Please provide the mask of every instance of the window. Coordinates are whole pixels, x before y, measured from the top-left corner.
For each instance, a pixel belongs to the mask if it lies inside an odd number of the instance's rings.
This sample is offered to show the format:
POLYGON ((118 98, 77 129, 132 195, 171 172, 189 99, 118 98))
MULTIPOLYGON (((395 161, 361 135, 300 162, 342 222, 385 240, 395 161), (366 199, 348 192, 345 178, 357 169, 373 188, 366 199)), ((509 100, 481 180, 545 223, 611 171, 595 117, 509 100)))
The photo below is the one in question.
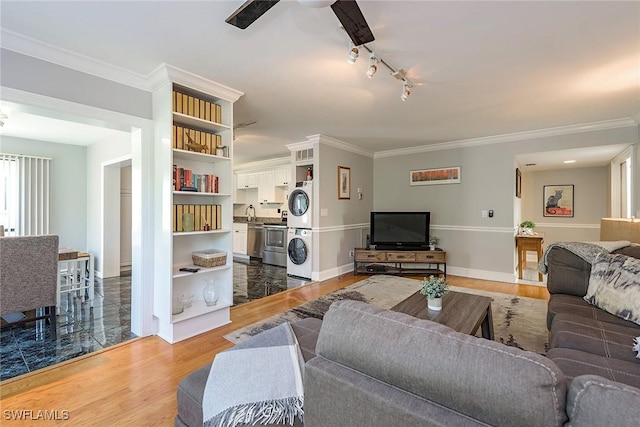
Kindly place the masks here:
POLYGON ((7 154, 0 154, 0 225, 4 226, 5 234, 10 236, 48 234, 49 230, 50 204, 50 169, 51 159, 7 154))

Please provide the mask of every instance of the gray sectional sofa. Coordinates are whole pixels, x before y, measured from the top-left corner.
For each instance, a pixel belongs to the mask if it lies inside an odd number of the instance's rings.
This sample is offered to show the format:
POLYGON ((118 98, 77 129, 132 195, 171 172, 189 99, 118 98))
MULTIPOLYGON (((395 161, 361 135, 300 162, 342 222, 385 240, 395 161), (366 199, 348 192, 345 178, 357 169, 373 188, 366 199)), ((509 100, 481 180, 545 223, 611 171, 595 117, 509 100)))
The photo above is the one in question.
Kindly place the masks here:
MULTIPOLYGON (((591 264, 564 247, 550 247, 546 255, 546 259, 548 271, 547 284, 551 297, 548 304, 547 325, 550 332, 550 349, 546 355, 557 364, 569 379, 587 374, 592 374, 640 388, 640 359, 636 359, 636 353, 631 349, 634 338, 640 336, 640 325, 622 319, 586 302, 583 298, 587 292, 591 270, 591 264)), ((632 245, 613 251, 614 254, 621 254, 640 259, 640 245, 632 245)))
MULTIPOLYGON (((576 426, 635 426, 640 418, 640 389, 594 375, 579 376, 569 381, 555 361, 538 354, 456 332, 445 326, 356 301, 341 301, 333 304, 322 321, 307 319, 292 325, 306 360, 304 375, 305 405, 304 425, 308 427, 369 427, 394 425, 411 426, 576 426)), ((202 426, 202 393, 210 364, 188 376, 180 383, 178 390, 178 414, 175 420, 175 426, 202 426)), ((267 331, 239 345, 259 347, 270 344, 267 331)))

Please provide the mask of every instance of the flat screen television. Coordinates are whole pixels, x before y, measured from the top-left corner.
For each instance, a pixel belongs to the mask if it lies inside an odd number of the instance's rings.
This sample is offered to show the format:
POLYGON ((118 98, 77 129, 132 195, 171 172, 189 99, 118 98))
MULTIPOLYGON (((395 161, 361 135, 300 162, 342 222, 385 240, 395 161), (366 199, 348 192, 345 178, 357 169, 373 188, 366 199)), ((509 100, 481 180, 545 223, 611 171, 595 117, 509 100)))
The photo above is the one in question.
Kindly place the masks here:
POLYGON ((370 243, 377 249, 406 249, 408 250, 425 248, 429 246, 430 212, 371 212, 370 221, 370 243))

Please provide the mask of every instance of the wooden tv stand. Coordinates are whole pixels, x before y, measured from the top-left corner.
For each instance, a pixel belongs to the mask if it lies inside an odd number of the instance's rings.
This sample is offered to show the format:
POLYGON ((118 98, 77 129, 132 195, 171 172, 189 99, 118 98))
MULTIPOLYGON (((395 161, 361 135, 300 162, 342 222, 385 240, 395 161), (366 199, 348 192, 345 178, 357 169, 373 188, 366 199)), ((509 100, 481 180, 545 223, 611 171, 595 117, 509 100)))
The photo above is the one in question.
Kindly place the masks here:
POLYGON ((437 276, 442 274, 446 279, 446 252, 438 250, 369 250, 356 247, 354 257, 354 275, 363 274, 420 274, 437 276), (428 264, 427 268, 410 264, 424 264, 428 264), (409 267, 403 267, 403 264, 409 264, 409 267))

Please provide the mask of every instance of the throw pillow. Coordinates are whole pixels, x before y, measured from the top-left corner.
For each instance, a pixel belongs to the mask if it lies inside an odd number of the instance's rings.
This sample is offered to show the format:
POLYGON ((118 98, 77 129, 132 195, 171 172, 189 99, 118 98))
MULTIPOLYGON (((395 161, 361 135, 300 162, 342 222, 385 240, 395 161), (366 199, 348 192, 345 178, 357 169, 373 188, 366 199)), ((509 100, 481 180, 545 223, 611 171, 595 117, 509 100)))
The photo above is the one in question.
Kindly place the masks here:
POLYGON ((622 255, 602 254, 597 257, 592 266, 587 293, 584 298, 588 302, 612 314, 640 325, 640 260, 635 258, 622 255))

